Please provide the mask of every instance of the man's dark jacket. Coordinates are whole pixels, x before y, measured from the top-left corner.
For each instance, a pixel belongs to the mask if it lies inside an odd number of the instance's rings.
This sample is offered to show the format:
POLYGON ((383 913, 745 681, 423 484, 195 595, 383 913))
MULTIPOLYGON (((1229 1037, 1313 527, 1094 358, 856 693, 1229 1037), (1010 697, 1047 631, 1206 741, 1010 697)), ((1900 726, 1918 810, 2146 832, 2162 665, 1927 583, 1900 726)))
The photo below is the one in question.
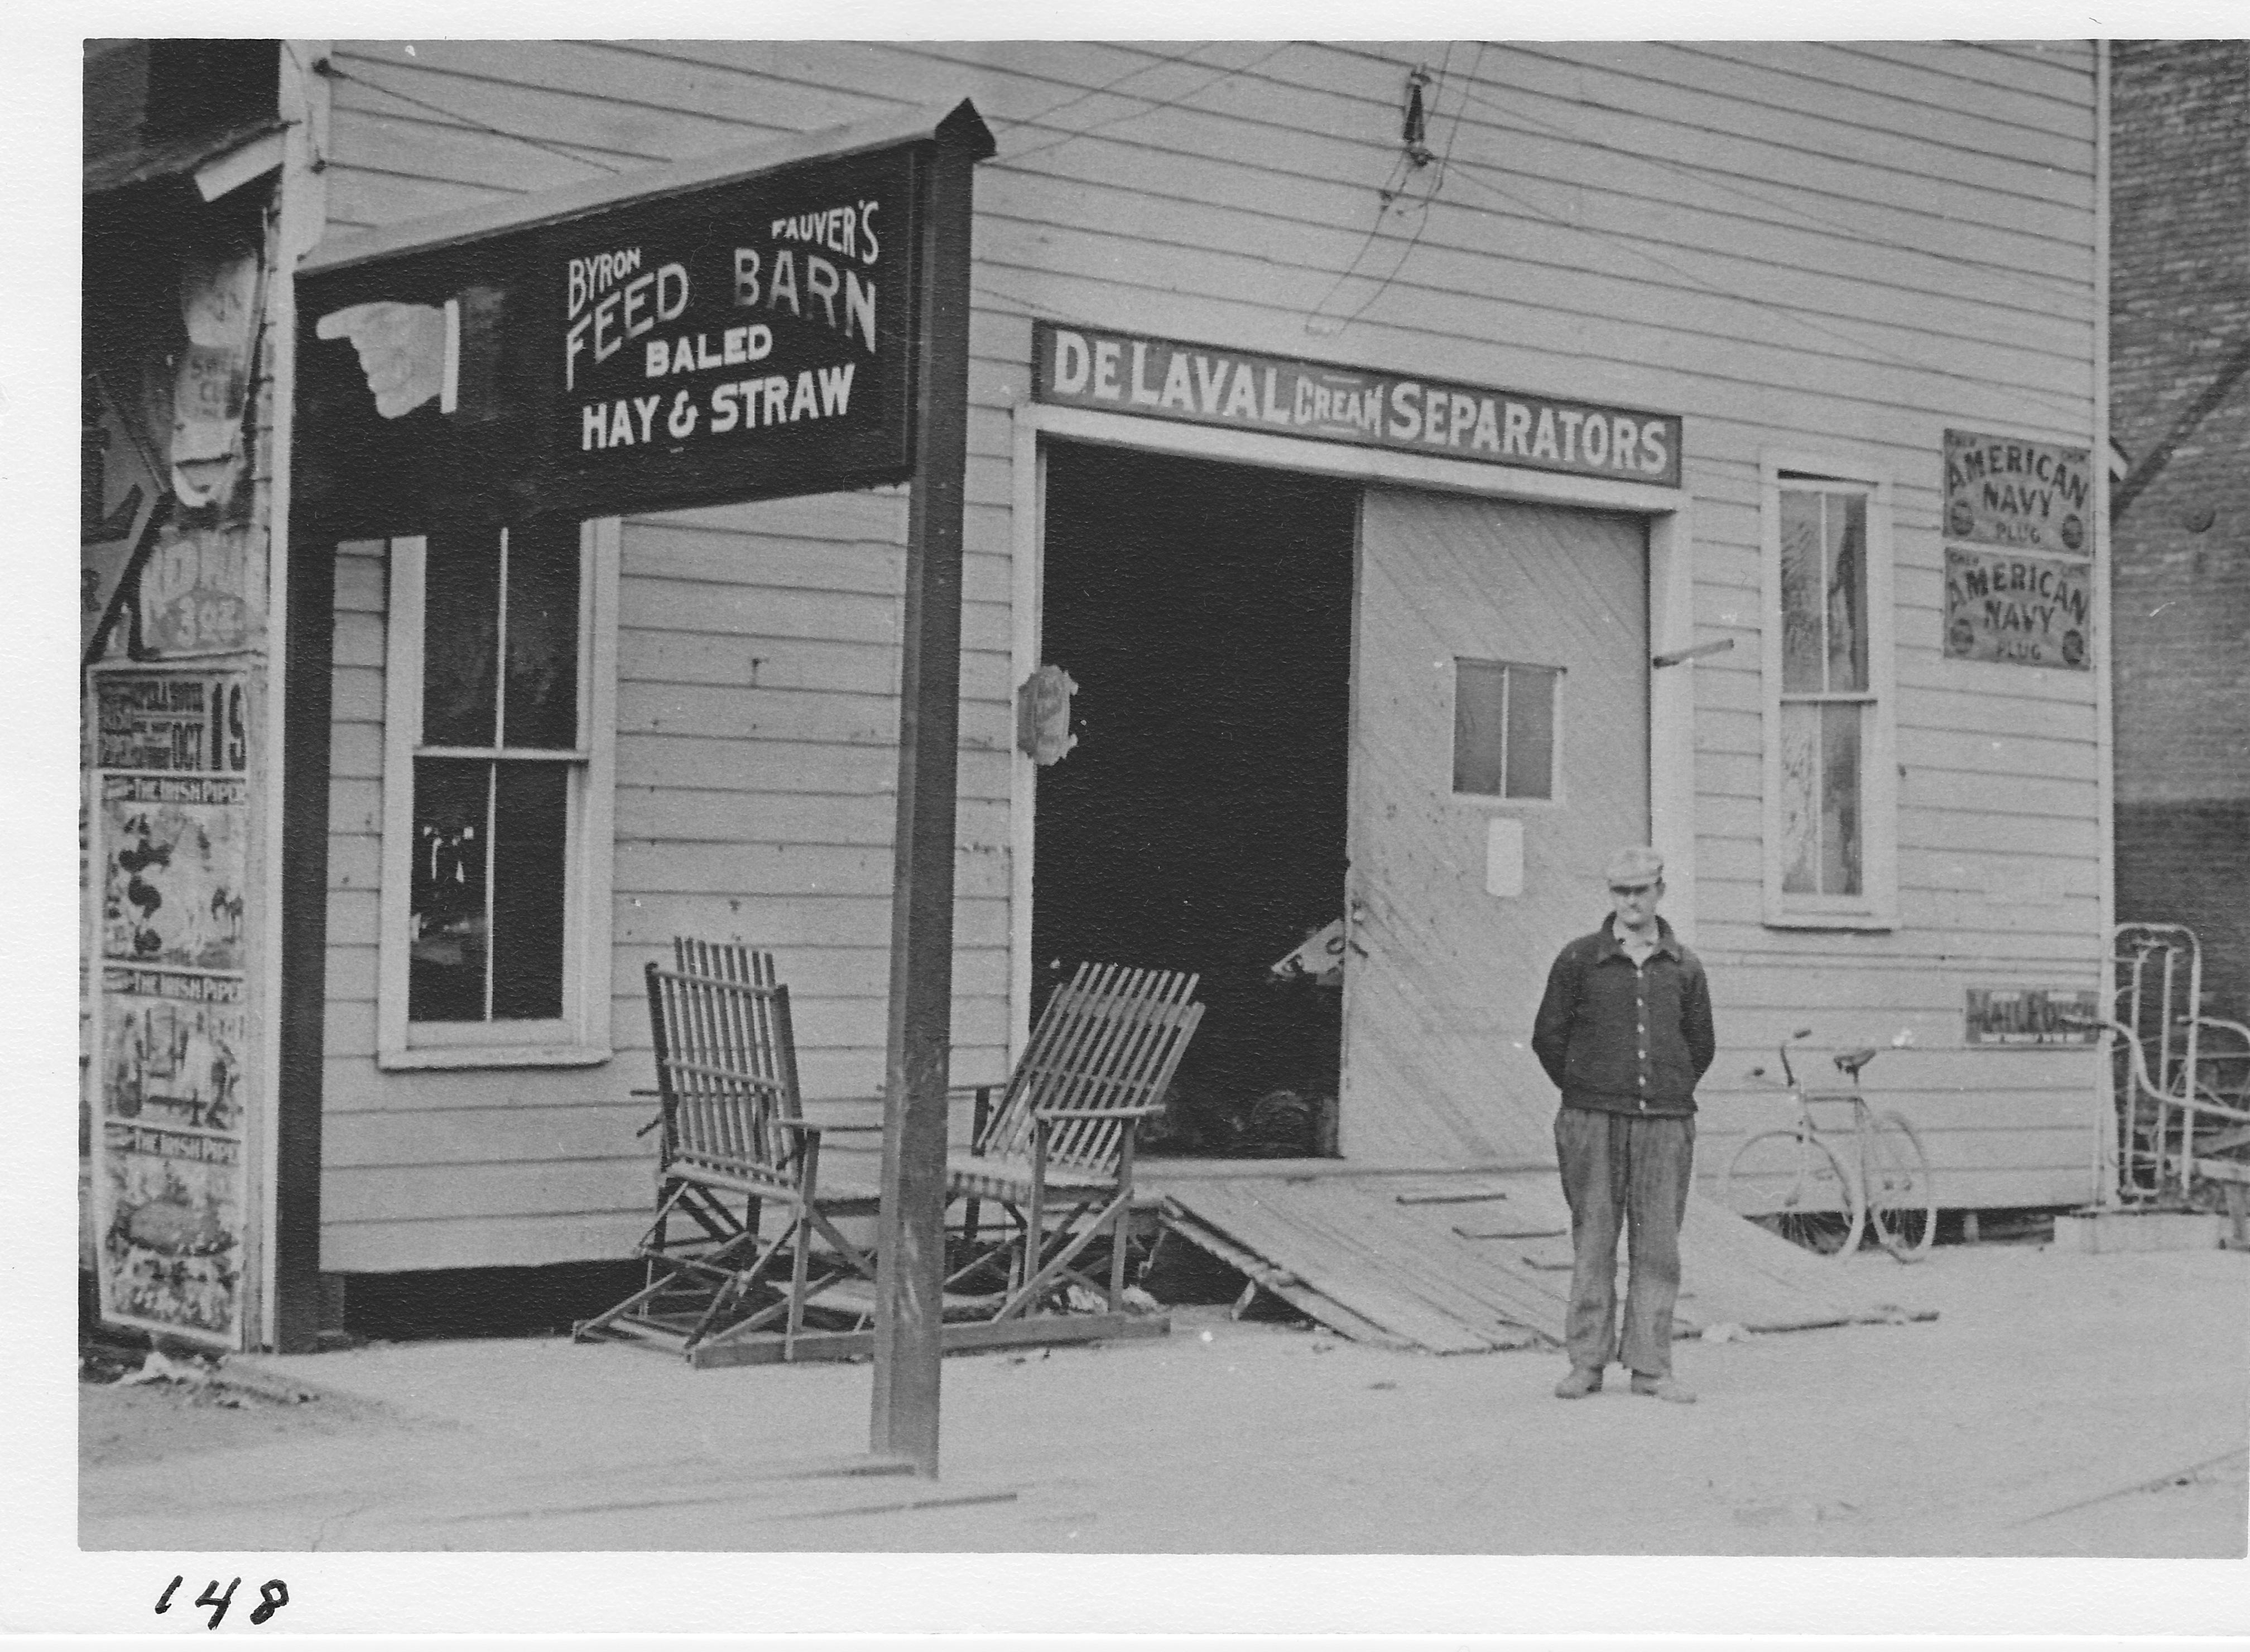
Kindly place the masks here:
POLYGON ((1638 968, 1617 940, 1612 918, 1595 932, 1570 942, 1556 957, 1535 1025, 1532 1049, 1562 1094, 1563 1105, 1616 1113, 1681 1116, 1694 1113, 1694 1086, 1715 1058, 1715 1042, 1707 980, 1700 961, 1660 918, 1658 949, 1638 968))

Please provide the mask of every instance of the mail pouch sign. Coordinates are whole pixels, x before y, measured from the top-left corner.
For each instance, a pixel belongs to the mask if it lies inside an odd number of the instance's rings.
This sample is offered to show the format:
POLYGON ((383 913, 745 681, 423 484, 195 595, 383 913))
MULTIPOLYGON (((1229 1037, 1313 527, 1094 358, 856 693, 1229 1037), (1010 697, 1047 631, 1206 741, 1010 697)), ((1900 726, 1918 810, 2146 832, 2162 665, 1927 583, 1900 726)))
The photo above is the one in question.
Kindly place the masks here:
POLYGON ((1035 333, 1035 397, 1041 402, 1507 466, 1676 487, 1681 477, 1681 422, 1676 416, 1092 328, 1040 323, 1035 333))
POLYGON ((916 156, 901 148, 818 161, 309 276, 300 356, 309 429, 300 493, 325 529, 411 532, 439 519, 508 519, 548 510, 588 515, 873 485, 909 474, 916 156))

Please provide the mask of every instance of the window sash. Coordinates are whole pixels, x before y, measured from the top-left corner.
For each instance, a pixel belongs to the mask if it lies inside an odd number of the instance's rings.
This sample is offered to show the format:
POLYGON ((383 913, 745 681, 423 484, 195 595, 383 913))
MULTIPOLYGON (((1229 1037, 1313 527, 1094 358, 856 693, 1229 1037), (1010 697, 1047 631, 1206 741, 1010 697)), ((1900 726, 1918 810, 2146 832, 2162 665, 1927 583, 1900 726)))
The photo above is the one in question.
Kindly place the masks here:
MULTIPOLYGON (((383 838, 377 975, 377 1061, 384 1067, 575 1065, 607 1060, 611 1029, 609 949, 612 864, 616 612, 619 523, 610 519, 569 526, 578 548, 572 596, 549 604, 569 617, 577 657, 562 666, 531 652, 542 687, 556 691, 567 681, 570 701, 567 728, 552 714, 516 736, 566 735, 570 745, 521 745, 494 717, 493 744, 423 743, 424 579, 431 553, 426 539, 392 540, 386 664, 383 838), (480 987, 480 1013, 498 1010, 492 1019, 442 1021, 411 1020, 412 878, 418 767, 435 761, 487 764, 487 788, 561 786, 559 832, 542 832, 536 897, 523 896, 523 866, 491 867, 483 896, 495 931, 530 923, 559 938, 559 994, 551 978, 528 999, 502 967, 480 987)), ((507 945, 503 933, 494 934, 491 951, 507 945)))
POLYGON ((1825 458, 1800 461, 1769 455, 1764 465, 1765 703, 1764 921, 1773 925, 1883 929, 1897 926, 1895 716, 1888 480, 1874 472, 1837 474, 1825 458))
POLYGON ((526 764, 473 758, 418 759, 413 769, 415 832, 409 919, 408 1021, 415 1026, 561 1020, 569 936, 570 843, 577 834, 582 787, 576 765, 526 764))
POLYGON ((1871 701, 1827 700, 1784 700, 1780 721, 1783 888, 1785 894, 1855 897, 1863 895, 1865 880, 1864 779, 1867 719, 1874 706, 1871 701))
POLYGON ((1556 801, 1563 668, 1518 662, 1455 657, 1452 792, 1455 795, 1505 801, 1546 803, 1556 801))

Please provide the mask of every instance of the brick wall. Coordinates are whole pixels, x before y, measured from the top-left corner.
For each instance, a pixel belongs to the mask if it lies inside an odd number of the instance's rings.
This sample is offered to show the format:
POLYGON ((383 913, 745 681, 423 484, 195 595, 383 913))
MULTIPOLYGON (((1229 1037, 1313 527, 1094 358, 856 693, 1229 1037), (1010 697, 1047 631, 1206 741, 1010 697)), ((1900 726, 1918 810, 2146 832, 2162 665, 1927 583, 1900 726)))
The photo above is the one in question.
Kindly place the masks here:
POLYGON ((2123 42, 2113 48, 2112 434, 2136 466, 2159 464, 2132 494, 2113 528, 2119 918, 2183 922, 2197 929, 2206 949, 2206 982, 2222 1014, 2250 1014, 2250 42, 2123 42))

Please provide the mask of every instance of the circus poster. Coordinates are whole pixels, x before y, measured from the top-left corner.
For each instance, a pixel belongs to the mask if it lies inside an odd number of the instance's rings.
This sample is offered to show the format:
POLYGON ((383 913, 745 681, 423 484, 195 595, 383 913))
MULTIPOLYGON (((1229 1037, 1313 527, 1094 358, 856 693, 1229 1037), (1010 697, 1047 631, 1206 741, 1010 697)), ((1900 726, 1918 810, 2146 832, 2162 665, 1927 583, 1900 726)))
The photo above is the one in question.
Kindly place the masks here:
POLYGON ((247 780, 240 775, 107 774, 101 776, 100 818, 104 885, 101 952, 106 960, 204 970, 234 971, 242 968, 246 859, 247 780))

